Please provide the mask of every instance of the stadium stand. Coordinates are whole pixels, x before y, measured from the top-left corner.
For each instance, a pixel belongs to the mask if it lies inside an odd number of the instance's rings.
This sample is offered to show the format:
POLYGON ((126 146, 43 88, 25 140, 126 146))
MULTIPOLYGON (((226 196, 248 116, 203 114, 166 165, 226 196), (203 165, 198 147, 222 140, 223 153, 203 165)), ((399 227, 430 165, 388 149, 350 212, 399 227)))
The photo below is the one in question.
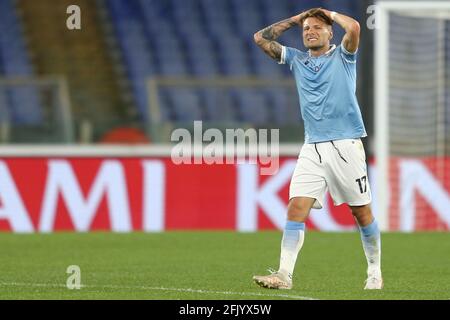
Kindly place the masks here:
MULTIPOLYGON (((311 7, 326 6, 334 10, 340 10, 354 16, 358 14, 358 8, 349 0, 329 1, 306 1, 296 2, 285 0, 275 2, 270 0, 225 1, 209 0, 167 0, 141 0, 135 1, 111 0, 107 2, 115 26, 118 39, 139 109, 143 119, 148 119, 147 106, 148 100, 145 79, 149 77, 162 76, 183 76, 206 77, 224 76, 233 77, 246 77, 253 76, 275 78, 287 77, 289 71, 269 59, 253 43, 253 33, 263 27, 311 7)), ((260 124, 273 121, 280 124, 296 121, 298 115, 294 117, 285 111, 286 98, 269 90, 235 90, 230 97, 217 99, 219 90, 209 93, 205 90, 189 91, 168 89, 160 94, 164 111, 164 120, 183 121, 198 119, 218 121, 234 116, 234 120, 260 124), (237 105, 230 107, 229 100, 237 105)), ((279 39, 288 46, 301 46, 300 33, 288 32, 279 39)), ((336 38, 342 37, 342 31, 338 30, 336 38)))
MULTIPOLYGON (((29 76, 33 74, 33 70, 25 44, 23 36, 22 27, 18 20, 13 4, 12 0, 2 0, 0 3, 0 28, 2 31, 0 34, 0 75, 4 77, 10 77, 29 76)), ((37 92, 32 87, 26 86, 14 88, 0 87, 0 120, 13 122, 19 124, 34 124, 42 122, 42 111, 40 106, 37 92)))
POLYGON ((87 120, 91 122, 98 135, 112 122, 127 121, 127 107, 122 98, 117 81, 118 78, 113 69, 113 65, 108 46, 106 45, 105 34, 102 28, 98 8, 95 1, 83 0, 77 0, 76 4, 82 8, 82 30, 68 30, 66 25, 67 15, 66 10, 68 6, 74 4, 74 1, 66 0, 57 1, 47 0, 34 1, 21 0, 17 2, 17 8, 21 14, 26 36, 33 55, 33 61, 37 75, 64 75, 67 79, 69 84, 73 111, 73 117, 76 123, 87 120))
MULTIPOLYGON (((358 5, 349 0, 320 1, 262 0, 188 0, 99 0, 53 1, 1 0, 0 5, 0 28, 9 31, 0 33, 0 73, 4 76, 21 76, 62 74, 68 79, 74 118, 77 123, 89 119, 98 131, 97 138, 104 134, 102 127, 114 127, 114 123, 121 124, 135 114, 139 117, 137 121, 144 126, 150 121, 147 80, 152 77, 255 77, 275 79, 284 79, 290 77, 288 68, 278 66, 276 62, 268 58, 253 42, 253 33, 263 27, 309 8, 322 6, 358 17, 358 5), (65 24, 67 16, 66 7, 72 4, 78 4, 82 10, 82 32, 68 31, 65 24)), ((200 88, 190 89, 174 87, 159 90, 159 99, 163 121, 178 122, 205 120, 212 122, 243 122, 258 125, 273 123, 279 125, 295 123, 299 117, 296 97, 271 88, 228 90, 220 88, 200 88), (296 107, 286 108, 287 103, 296 107)), ((43 110, 33 88, 10 89, 0 90, 0 102, 1 117, 9 117, 16 123, 37 123, 43 121, 43 110)), ((302 47, 301 35, 296 29, 281 35, 280 42, 289 46, 302 47)), ((335 42, 340 40, 343 32, 336 27, 335 42)))

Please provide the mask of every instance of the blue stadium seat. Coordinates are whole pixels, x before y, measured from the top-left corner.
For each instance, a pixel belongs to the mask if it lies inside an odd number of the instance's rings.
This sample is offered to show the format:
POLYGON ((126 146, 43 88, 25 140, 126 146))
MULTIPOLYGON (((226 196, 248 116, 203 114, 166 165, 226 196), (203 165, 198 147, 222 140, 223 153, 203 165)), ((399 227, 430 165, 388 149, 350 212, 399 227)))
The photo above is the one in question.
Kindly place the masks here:
POLYGON ((164 60, 162 60, 160 65, 161 75, 168 76, 182 76, 187 74, 188 73, 186 67, 186 65, 181 61, 181 57, 180 56, 175 54, 176 55, 170 56, 166 56, 164 60))
POLYGON ((216 76, 220 73, 218 60, 217 59, 217 55, 211 41, 209 39, 202 37, 193 37, 185 42, 185 46, 187 50, 187 57, 193 74, 197 76, 216 76))
POLYGON ((200 98, 197 92, 189 89, 182 89, 179 88, 170 90, 169 100, 172 105, 175 117, 174 121, 183 122, 191 122, 195 120, 202 120, 203 117, 200 98))
POLYGON ((273 122, 270 116, 269 104, 266 96, 263 91, 258 90, 254 89, 250 89, 246 90, 236 90, 234 93, 234 98, 238 107, 239 111, 240 119, 245 122, 253 123, 258 125, 262 125, 273 122))
POLYGON ((200 24, 201 22, 200 7, 198 2, 194 0, 187 1, 183 0, 170 0, 172 11, 173 16, 176 22, 180 22, 174 25, 183 28, 187 24, 200 24))
MULTIPOLYGON (((28 57, 23 38, 21 27, 17 19, 13 4, 11 0, 2 0, 0 3, 0 28, 2 31, 0 34, 0 57, 2 68, 2 76, 10 77, 27 76, 33 75, 33 71, 28 57)), ((10 88, 3 93, 4 97, 0 102, 4 104, 3 108, 8 108, 9 121, 20 124, 40 124, 43 120, 43 115, 39 99, 39 93, 36 88, 29 86, 10 88)))
POLYGON ((347 0, 322 0, 324 8, 331 11, 335 11, 340 12, 344 14, 349 15, 353 17, 357 17, 358 9, 358 5, 357 1, 347 0))
POLYGON ((238 34, 239 34, 244 38, 248 38, 252 37, 255 32, 263 28, 262 8, 259 0, 248 0, 244 1, 236 0, 231 0, 231 6, 233 9, 233 15, 236 21, 238 34))
POLYGON ((262 13, 264 21, 264 25, 270 25, 276 22, 281 21, 294 15, 296 13, 290 10, 289 11, 289 6, 287 0, 280 0, 275 2, 272 0, 260 0, 263 11, 262 13))
POLYGON ((221 61, 222 61, 224 74, 231 76, 248 76, 251 74, 249 57, 247 55, 247 48, 244 44, 245 42, 238 38, 234 37, 223 36, 221 40, 218 43, 219 50, 221 61))
POLYGON ((139 19, 140 12, 136 2, 130 2, 122 0, 113 0, 108 1, 110 12, 112 17, 118 38, 118 43, 121 50, 123 59, 130 79, 132 88, 140 113, 144 119, 148 119, 148 101, 146 85, 147 78, 158 73, 154 60, 156 59, 149 47, 150 44, 147 37, 144 26, 139 19))
POLYGON ((234 27, 234 23, 231 17, 231 9, 228 1, 206 0, 200 0, 200 8, 203 10, 205 19, 205 28, 208 33, 213 37, 219 37, 223 35, 233 35, 236 31, 234 27))
POLYGON ((296 94, 293 94, 293 92, 283 88, 267 89, 267 93, 271 110, 273 115, 272 121, 277 124, 295 124, 299 122, 301 118, 299 104, 298 99, 296 94))
POLYGON ((292 12, 294 13, 293 15, 297 14, 306 10, 308 10, 312 8, 323 7, 324 7, 323 1, 319 0, 304 0, 300 1, 291 1, 290 3, 292 12))
POLYGON ((166 75, 186 75, 188 72, 188 68, 185 62, 185 52, 182 48, 181 44, 177 39, 171 38, 159 38, 154 41, 155 46, 154 50, 156 54, 158 63, 160 70, 161 74, 166 75))
POLYGON ((237 117, 235 105, 228 91, 223 89, 217 89, 210 88, 203 90, 202 95, 203 102, 205 106, 205 118, 210 121, 217 122, 233 122, 237 117))

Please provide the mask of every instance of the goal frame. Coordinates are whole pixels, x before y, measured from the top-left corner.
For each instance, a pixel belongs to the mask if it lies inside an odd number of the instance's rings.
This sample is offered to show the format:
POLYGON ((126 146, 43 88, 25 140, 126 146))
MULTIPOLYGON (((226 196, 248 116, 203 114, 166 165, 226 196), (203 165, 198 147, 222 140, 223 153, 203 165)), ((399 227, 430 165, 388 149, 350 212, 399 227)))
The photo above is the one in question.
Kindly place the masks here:
MULTIPOLYGON (((444 1, 378 1, 376 9, 377 27, 374 40, 375 72, 375 152, 377 169, 376 170, 376 194, 377 218, 381 231, 389 231, 390 186, 389 181, 389 94, 389 14, 394 11, 445 10, 450 11, 450 2, 444 1)), ((449 15, 443 12, 443 16, 448 17, 449 15)))
MULTIPOLYGON (((62 75, 52 75, 48 76, 10 76, 12 77, 4 76, 0 77, 0 89, 3 87, 9 87, 11 88, 23 86, 37 86, 41 85, 54 86, 57 90, 55 98, 57 99, 58 108, 61 115, 60 121, 62 122, 62 136, 64 140, 63 143, 71 143, 75 142, 75 136, 71 102, 68 82, 66 77, 62 75)), ((0 142, 9 144, 9 131, 12 125, 9 119, 4 119, 2 123, 0 123, 0 142)))

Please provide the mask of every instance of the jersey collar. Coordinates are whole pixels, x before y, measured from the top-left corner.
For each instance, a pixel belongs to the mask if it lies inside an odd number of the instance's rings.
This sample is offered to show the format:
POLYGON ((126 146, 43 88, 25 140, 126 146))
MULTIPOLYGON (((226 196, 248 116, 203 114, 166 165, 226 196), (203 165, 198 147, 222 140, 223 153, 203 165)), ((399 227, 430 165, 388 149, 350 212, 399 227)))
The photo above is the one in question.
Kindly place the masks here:
POLYGON ((336 45, 334 44, 333 44, 328 51, 321 55, 322 56, 314 57, 312 56, 310 50, 308 50, 308 53, 309 57, 314 58, 318 58, 324 56, 326 56, 330 54, 336 49, 336 45))

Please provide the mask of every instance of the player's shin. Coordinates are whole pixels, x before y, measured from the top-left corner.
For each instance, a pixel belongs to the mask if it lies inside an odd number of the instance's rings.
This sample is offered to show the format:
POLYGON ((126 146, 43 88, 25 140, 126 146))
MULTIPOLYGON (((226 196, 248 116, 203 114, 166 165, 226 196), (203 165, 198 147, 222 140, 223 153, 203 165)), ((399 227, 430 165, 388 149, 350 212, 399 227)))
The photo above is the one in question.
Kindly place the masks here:
POLYGON ((368 274, 375 273, 381 277, 381 241, 380 232, 376 221, 374 220, 372 223, 364 227, 359 226, 363 247, 368 265, 368 274))
POLYGON ((279 272, 291 279, 295 266, 298 254, 303 244, 304 240, 305 227, 305 223, 296 222, 294 221, 287 221, 283 234, 281 245, 281 251, 279 272))

